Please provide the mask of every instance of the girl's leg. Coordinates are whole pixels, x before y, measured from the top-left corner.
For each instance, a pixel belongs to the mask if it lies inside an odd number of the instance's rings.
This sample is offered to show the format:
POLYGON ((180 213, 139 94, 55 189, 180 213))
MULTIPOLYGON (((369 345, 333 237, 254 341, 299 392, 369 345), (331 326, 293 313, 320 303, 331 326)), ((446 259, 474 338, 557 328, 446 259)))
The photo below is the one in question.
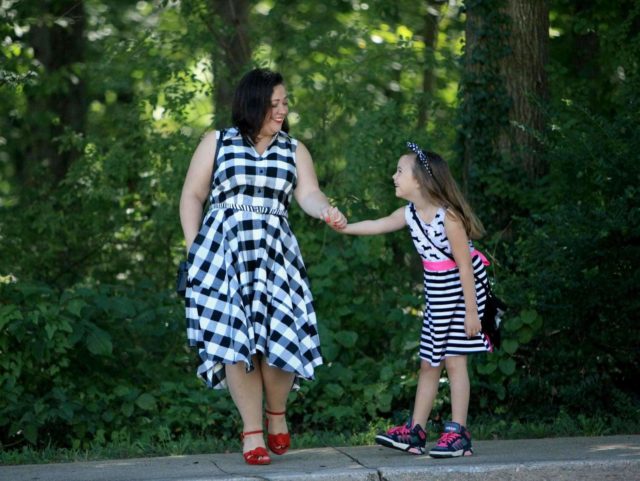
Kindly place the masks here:
MULTIPOLYGON (((268 365, 266 359, 262 356, 261 365, 262 381, 265 389, 266 405, 266 410, 277 413, 286 412, 286 407, 287 399, 292 387, 295 375, 277 368, 268 365)), ((273 434, 288 432, 285 415, 275 416, 268 416, 269 420, 269 432, 273 434)))
POLYGON ((445 358, 446 368, 450 384, 452 411, 452 421, 458 423, 462 426, 466 426, 470 394, 470 384, 467 367, 467 356, 453 356, 445 358))
POLYGON ((419 424, 424 430, 432 408, 439 386, 439 382, 442 370, 442 365, 435 367, 426 361, 421 360, 418 383, 414 404, 413 417, 414 424, 419 424))
MULTIPOLYGON (((225 369, 228 387, 232 398, 242 418, 244 432, 258 431, 262 429, 262 412, 263 384, 260 361, 257 356, 253 356, 252 360, 255 369, 247 374, 245 363, 229 364, 225 365, 225 369)), ((257 435, 246 436, 243 445, 243 453, 259 447, 265 447, 263 436, 257 435)))

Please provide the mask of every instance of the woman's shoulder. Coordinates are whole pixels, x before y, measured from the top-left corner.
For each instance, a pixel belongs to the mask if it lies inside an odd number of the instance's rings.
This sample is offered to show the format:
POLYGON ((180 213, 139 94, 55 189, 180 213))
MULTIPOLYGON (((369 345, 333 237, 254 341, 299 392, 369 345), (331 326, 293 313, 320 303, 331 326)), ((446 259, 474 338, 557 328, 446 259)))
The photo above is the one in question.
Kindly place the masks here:
POLYGON ((206 139, 207 140, 212 140, 210 139, 217 140, 221 134, 224 139, 232 137, 239 135, 239 130, 234 127, 230 128, 212 129, 204 132, 201 137, 201 141, 206 139))
POLYGON ((204 148, 210 150, 216 145, 218 136, 218 131, 214 130, 210 130, 203 133, 200 138, 198 144, 198 148, 204 148))
POLYGON ((223 135, 223 139, 239 137, 240 137, 241 139, 242 135, 239 128, 234 126, 232 127, 224 128, 217 131, 219 132, 223 135))
POLYGON ((279 134, 279 142, 281 146, 284 145, 291 149, 291 151, 298 155, 301 153, 304 155, 311 155, 305 144, 297 139, 293 137, 288 133, 280 130, 279 134))
POLYGON ((287 132, 286 132, 282 130, 278 132, 278 141, 282 143, 290 144, 294 149, 299 145, 303 145, 304 146, 299 140, 295 138, 287 132))

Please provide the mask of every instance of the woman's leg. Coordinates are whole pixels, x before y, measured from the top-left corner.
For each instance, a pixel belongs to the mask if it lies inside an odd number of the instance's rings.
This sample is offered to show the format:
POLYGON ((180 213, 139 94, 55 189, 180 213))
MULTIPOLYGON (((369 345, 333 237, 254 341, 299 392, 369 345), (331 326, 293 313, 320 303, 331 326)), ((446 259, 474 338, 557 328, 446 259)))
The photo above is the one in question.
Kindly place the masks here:
POLYGON ((462 426, 466 426, 470 394, 470 384, 467 367, 467 356, 452 356, 446 358, 445 363, 450 385, 451 394, 452 416, 452 421, 458 423, 462 426))
MULTIPOLYGON (((234 364, 229 364, 225 365, 227 384, 232 398, 241 416, 243 423, 243 432, 257 431, 263 429, 262 424, 262 414, 263 384, 260 360, 255 355, 252 359, 254 367, 253 371, 247 373, 245 364, 241 362, 234 364)), ((258 447, 265 447, 263 436, 257 435, 246 436, 243 445, 243 453, 258 447)))
MULTIPOLYGON (((262 381, 264 385, 267 410, 276 413, 286 412, 287 399, 292 387, 295 375, 277 368, 268 365, 266 359, 262 356, 261 365, 262 381)), ((285 415, 275 416, 271 416, 267 413, 269 421, 269 430, 270 434, 287 433, 288 431, 285 415)))
POLYGON ((413 423, 418 424, 426 431, 426 423, 430 414, 439 386, 439 382, 442 370, 442 364, 436 367, 432 366, 428 361, 421 360, 418 382, 414 403, 413 418, 413 423))

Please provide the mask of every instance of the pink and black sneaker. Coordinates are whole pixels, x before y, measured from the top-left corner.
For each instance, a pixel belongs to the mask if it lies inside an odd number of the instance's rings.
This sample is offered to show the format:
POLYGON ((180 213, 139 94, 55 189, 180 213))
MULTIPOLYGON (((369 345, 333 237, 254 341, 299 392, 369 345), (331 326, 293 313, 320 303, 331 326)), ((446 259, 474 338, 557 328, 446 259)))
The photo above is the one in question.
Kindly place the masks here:
POLYGON ((412 426, 411 418, 406 424, 389 429, 385 434, 380 434, 375 437, 375 442, 380 445, 418 455, 425 454, 426 450, 425 445, 426 447, 427 432, 419 425, 412 426))
POLYGON ((458 423, 449 421, 445 423, 444 430, 435 447, 430 450, 429 455, 435 458, 446 458, 464 456, 469 456, 473 454, 471 439, 471 435, 467 429, 458 423))

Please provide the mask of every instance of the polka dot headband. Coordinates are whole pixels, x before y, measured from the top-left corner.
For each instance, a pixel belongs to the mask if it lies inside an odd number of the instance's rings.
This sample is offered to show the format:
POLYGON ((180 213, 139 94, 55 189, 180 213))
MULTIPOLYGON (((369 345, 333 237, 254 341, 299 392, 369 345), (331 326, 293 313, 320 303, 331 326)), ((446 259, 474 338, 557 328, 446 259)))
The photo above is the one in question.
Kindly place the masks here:
POLYGON ((417 158, 420 163, 427 171, 429 175, 433 178, 433 173, 425 151, 420 148, 416 143, 408 141, 406 144, 409 149, 417 155, 417 158))

